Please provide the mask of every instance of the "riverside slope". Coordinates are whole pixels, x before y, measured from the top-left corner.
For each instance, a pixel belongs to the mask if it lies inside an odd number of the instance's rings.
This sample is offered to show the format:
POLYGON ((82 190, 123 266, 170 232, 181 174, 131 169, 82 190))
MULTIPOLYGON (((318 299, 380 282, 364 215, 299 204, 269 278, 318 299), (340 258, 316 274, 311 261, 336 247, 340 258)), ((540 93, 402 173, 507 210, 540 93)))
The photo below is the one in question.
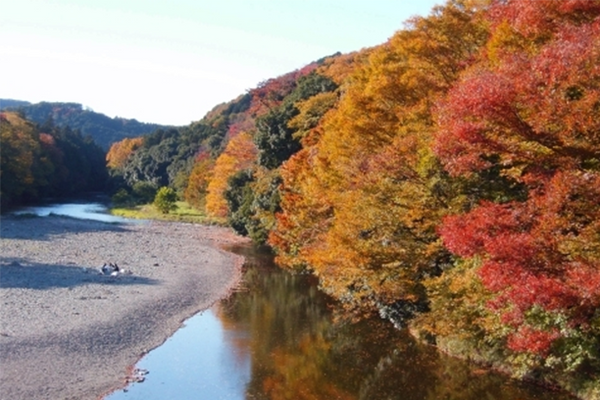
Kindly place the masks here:
POLYGON ((94 399, 122 386, 133 365, 148 351, 158 346, 178 329, 184 320, 226 296, 239 281, 243 258, 220 249, 221 245, 245 242, 226 228, 177 223, 155 222, 144 224, 110 224, 59 217, 31 218, 4 217, 0 222, 0 399, 94 399), (99 274, 98 269, 106 262, 114 262, 130 273, 114 277, 99 274))

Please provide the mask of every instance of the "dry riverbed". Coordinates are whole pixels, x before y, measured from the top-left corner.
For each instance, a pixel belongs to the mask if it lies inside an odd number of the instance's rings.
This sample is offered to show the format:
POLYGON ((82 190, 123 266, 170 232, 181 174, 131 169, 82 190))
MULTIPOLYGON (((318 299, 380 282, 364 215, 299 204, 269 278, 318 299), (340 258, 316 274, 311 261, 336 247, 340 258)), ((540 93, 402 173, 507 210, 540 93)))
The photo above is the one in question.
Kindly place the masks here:
POLYGON ((123 385, 131 368, 142 355, 159 345, 177 330, 185 319, 206 308, 229 293, 240 280, 241 257, 221 250, 219 246, 246 241, 225 228, 166 222, 151 222, 143 224, 111 224, 58 217, 34 218, 2 217, 0 225, 0 399, 96 399, 123 385), (100 274, 99 267, 108 262, 117 263, 124 272, 116 276, 100 274))

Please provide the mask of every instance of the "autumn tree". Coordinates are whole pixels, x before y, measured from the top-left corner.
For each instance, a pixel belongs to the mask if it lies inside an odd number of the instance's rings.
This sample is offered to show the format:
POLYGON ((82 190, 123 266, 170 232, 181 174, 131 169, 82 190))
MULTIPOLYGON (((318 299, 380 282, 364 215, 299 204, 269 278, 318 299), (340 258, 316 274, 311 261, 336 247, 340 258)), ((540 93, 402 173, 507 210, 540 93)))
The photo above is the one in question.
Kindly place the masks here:
POLYGON ((372 49, 362 49, 362 50, 344 54, 337 53, 331 56, 324 58, 315 71, 319 74, 325 76, 335 82, 338 86, 346 83, 348 78, 354 73, 356 66, 362 64, 368 57, 372 49))
POLYGON ((87 191, 100 191, 104 190, 108 177, 105 158, 106 156, 105 152, 94 142, 90 136, 83 137, 79 131, 73 130, 68 127, 56 127, 48 132, 54 138, 56 145, 62 154, 62 165, 56 168, 62 172, 60 180, 54 189, 54 193, 48 195, 66 196, 81 193, 87 191))
POLYGON ((142 145, 143 140, 142 136, 137 138, 126 138, 120 141, 113 144, 110 148, 106 156, 107 166, 110 168, 122 168, 125 164, 129 156, 138 148, 142 145))
POLYGON ((320 93, 303 100, 296 102, 294 106, 298 109, 298 114, 288 121, 288 127, 293 130, 292 138, 299 141, 304 146, 315 144, 306 140, 303 144, 303 139, 307 138, 319 124, 324 115, 336 105, 340 95, 335 91, 329 91, 320 93))
POLYGON ((184 197, 187 202, 194 207, 200 210, 205 209, 205 198, 207 193, 208 183, 209 183, 214 165, 214 159, 211 158, 209 152, 201 152, 197 157, 188 179, 186 188, 184 192, 184 197))
POLYGON ((447 258, 436 233, 436 225, 452 204, 453 188, 446 183, 444 174, 430 150, 434 126, 431 110, 435 100, 449 89, 461 70, 471 63, 488 34, 474 11, 456 2, 436 8, 431 17, 414 19, 385 44, 370 51, 368 58, 343 85, 344 94, 336 108, 326 115, 310 137, 316 142, 297 154, 282 167, 283 184, 282 211, 270 241, 278 250, 279 260, 294 265, 305 265, 319 276, 322 287, 352 309, 380 312, 393 319, 402 314, 401 309, 424 301, 425 294, 420 284, 422 277, 438 273, 447 258))
POLYGON ((47 196, 67 196, 94 190, 103 190, 107 179, 104 157, 104 152, 89 137, 83 138, 79 132, 66 128, 60 128, 49 124, 42 129, 15 113, 2 113, 0 120, 0 130, 2 145, 0 149, 0 187, 3 206, 7 206, 36 201, 47 196))
POLYGON ((260 83, 257 88, 250 90, 249 93, 251 100, 248 112, 255 117, 259 117, 266 114, 271 110, 278 107, 283 101, 296 87, 298 79, 309 74, 317 68, 316 63, 311 63, 302 68, 283 75, 276 78, 272 78, 260 83))
POLYGON ((251 166, 256 158, 257 151, 251 136, 247 133, 243 132, 231 139, 223 153, 216 160, 210 181, 207 186, 206 205, 207 213, 213 216, 225 218, 228 211, 227 202, 224 197, 224 193, 228 186, 228 179, 238 172, 251 166))
POLYGON ((256 244, 264 244, 269 233, 275 224, 275 213, 280 211, 280 196, 279 187, 281 179, 278 171, 261 168, 255 168, 241 171, 230 178, 224 195, 228 204, 228 223, 240 234, 249 236, 256 244))
MULTIPOLYGON (((217 116, 211 115, 212 120, 204 119, 184 127, 167 129, 160 129, 148 135, 144 136, 140 145, 125 158, 124 164, 120 164, 110 170, 115 182, 114 186, 131 189, 137 182, 150 182, 157 186, 170 186, 183 196, 196 158, 200 152, 205 151, 214 157, 221 153, 224 147, 223 142, 227 133, 227 115, 221 117, 222 123, 216 123, 217 116), (211 125, 214 121, 216 126, 211 125)), ((127 150, 127 146, 118 146, 113 149, 111 160, 118 156, 120 150, 127 150)), ((123 155, 128 152, 123 151, 123 155)))
MULTIPOLYGON (((467 212, 445 217, 439 231, 446 247, 460 259, 459 264, 471 266, 464 272, 479 279, 482 285, 477 291, 488 299, 479 313, 480 332, 488 339, 506 343, 505 351, 520 373, 542 372, 558 373, 565 377, 590 368, 599 371, 597 348, 599 334, 597 310, 600 298, 600 254, 598 186, 600 182, 600 152, 598 106, 600 98, 600 4, 596 1, 567 1, 551 0, 536 2, 514 0, 494 3, 489 13, 492 31, 487 54, 463 76, 439 107, 438 122, 440 128, 435 140, 435 151, 449 173, 464 180, 477 179, 495 169, 504 181, 503 195, 473 204, 467 212), (514 197, 514 186, 520 186, 526 195, 514 197)), ((456 274, 446 287, 454 287, 466 296, 472 296, 474 286, 456 274)), ((452 313, 454 319, 462 318, 467 310, 464 304, 452 313)), ((443 304, 448 297, 441 296, 435 300, 443 304)))
POLYGON ((0 119, 0 137, 2 145, 0 147, 1 154, 0 159, 0 178, 2 201, 2 206, 20 202, 26 196, 37 196, 37 179, 35 175, 35 161, 40 158, 41 151, 39 137, 39 133, 32 124, 24 120, 14 113, 2 113, 0 119))

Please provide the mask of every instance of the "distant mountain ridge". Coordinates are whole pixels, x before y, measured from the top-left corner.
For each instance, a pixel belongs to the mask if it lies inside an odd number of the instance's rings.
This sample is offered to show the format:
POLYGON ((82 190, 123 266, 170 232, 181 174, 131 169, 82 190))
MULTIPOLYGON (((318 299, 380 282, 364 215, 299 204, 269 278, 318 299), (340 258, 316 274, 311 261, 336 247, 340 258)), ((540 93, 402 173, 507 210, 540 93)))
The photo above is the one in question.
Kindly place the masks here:
POLYGON ((50 121, 58 127, 69 127, 75 130, 79 130, 83 136, 91 136, 95 142, 105 150, 109 149, 112 144, 126 138, 137 137, 151 133, 159 129, 169 128, 169 126, 157 124, 140 122, 135 119, 118 118, 111 118, 103 114, 96 112, 77 103, 53 102, 42 102, 34 104, 25 101, 9 99, 0 99, 0 110, 8 110, 21 112, 26 118, 41 125, 50 121))
POLYGON ((33 103, 26 101, 10 99, 0 99, 0 110, 11 109, 15 107, 25 106, 29 106, 33 103))

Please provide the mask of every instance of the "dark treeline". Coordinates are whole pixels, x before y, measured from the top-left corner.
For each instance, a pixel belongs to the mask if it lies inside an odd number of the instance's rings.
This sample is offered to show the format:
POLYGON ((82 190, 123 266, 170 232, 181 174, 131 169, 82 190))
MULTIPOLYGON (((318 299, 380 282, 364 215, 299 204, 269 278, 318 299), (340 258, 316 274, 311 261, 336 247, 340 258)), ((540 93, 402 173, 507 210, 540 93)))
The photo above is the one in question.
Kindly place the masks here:
POLYGON ((15 112, 1 112, 0 117, 0 172, 0 200, 3 209, 20 204, 32 203, 48 197, 61 197, 77 195, 84 192, 105 190, 108 177, 105 159, 105 152, 89 137, 83 137, 79 132, 66 127, 60 128, 51 124, 40 126, 30 122, 15 112))

